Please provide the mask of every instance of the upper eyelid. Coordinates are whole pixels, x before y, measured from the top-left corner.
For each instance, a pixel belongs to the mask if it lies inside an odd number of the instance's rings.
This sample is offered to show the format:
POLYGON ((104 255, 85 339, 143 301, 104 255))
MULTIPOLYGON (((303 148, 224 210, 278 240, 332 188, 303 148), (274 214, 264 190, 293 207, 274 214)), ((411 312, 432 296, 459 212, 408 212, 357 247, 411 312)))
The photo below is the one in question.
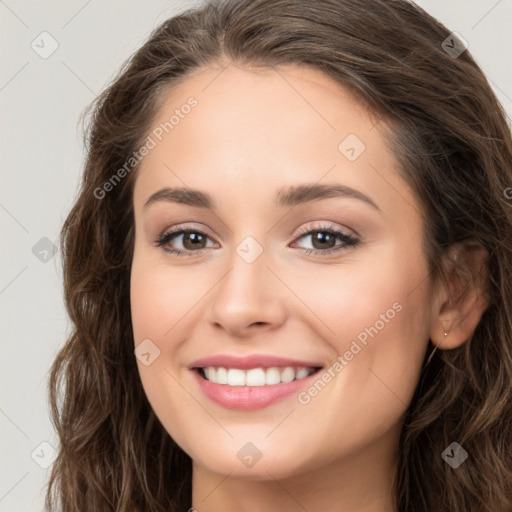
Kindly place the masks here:
MULTIPOLYGON (((320 219, 308 221, 304 223, 308 227, 300 227, 299 232, 311 230, 317 230, 321 228, 331 228, 343 230, 344 229, 351 231, 355 234, 358 234, 356 230, 350 227, 331 220, 319 218, 320 219)), ((168 230, 178 231, 183 230, 196 230, 211 231, 208 227, 200 222, 192 221, 176 224, 164 229, 163 233, 168 230)))
POLYGON ((356 231, 350 228, 346 227, 340 228, 342 227, 338 227, 331 225, 327 226, 326 224, 321 226, 317 226, 307 227, 303 229, 299 230, 299 231, 295 236, 295 238, 298 238, 316 231, 320 232, 323 231, 331 231, 340 232, 347 236, 355 237, 359 238, 360 236, 356 231))
POLYGON ((173 226, 162 231, 162 235, 169 234, 178 234, 184 232, 198 232, 204 234, 213 239, 216 238, 210 234, 208 229, 203 227, 198 227, 187 224, 183 225, 173 226))

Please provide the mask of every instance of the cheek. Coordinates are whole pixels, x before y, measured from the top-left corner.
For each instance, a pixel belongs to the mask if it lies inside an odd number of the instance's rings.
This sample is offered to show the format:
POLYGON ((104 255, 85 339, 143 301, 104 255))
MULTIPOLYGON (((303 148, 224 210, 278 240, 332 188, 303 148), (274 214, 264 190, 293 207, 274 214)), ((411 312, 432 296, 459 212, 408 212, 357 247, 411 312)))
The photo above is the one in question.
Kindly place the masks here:
MULTIPOLYGON (((159 262, 154 261, 154 257, 143 250, 136 250, 132 264, 130 287, 130 295, 132 326, 136 351, 150 354, 146 361, 138 357, 138 367, 145 389, 150 381, 165 378, 165 370, 174 359, 168 359, 175 351, 173 343, 175 333, 181 326, 180 320, 186 317, 187 311, 192 306, 188 296, 194 297, 194 285, 192 280, 186 278, 186 273, 173 271, 159 262)), ((148 392, 148 398, 152 399, 152 394, 148 392)))
POLYGON ((360 397, 364 392, 364 401, 379 408, 387 402, 394 401, 398 411, 409 402, 416 386, 428 341, 429 316, 427 271, 420 248, 410 248, 405 256, 399 249, 400 243, 386 251, 379 249, 379 258, 369 256, 366 262, 350 262, 337 268, 318 269, 313 279, 295 277, 294 290, 299 295, 307 298, 307 305, 314 314, 311 326, 332 348, 333 355, 331 368, 333 388, 337 388, 337 393, 360 397))
MULTIPOLYGON (((174 271, 167 265, 160 263, 153 264, 149 257, 145 263, 140 259, 135 258, 132 267, 130 291, 131 289, 131 307, 133 331, 136 345, 146 338, 158 340, 166 340, 166 345, 173 340, 173 331, 180 328, 180 323, 193 308, 199 297, 203 296, 208 287, 198 279, 193 278, 197 275, 193 270, 189 272, 178 268, 174 271)), ((161 351, 166 347, 160 346, 161 351)))
POLYGON ((204 294, 204 286, 200 287, 194 279, 190 279, 190 274, 182 271, 173 272, 168 266, 153 263, 150 257, 143 258, 136 254, 132 266, 130 289, 132 323, 136 352, 138 346, 145 347, 140 353, 150 353, 149 365, 143 358, 138 358, 137 364, 142 385, 147 398, 155 414, 180 446, 188 446, 190 427, 189 419, 197 414, 197 404, 192 400, 183 385, 178 382, 182 375, 175 370, 185 363, 179 360, 179 339, 186 338, 182 329, 187 327, 187 317, 199 297, 204 294))
POLYGON ((397 243, 386 247, 374 247, 358 260, 348 258, 339 265, 318 266, 314 272, 299 272, 287 275, 287 282, 293 283, 293 289, 314 316, 308 315, 305 309, 297 305, 297 312, 304 309, 303 319, 308 316, 312 318, 310 325, 317 332, 341 355, 349 349, 356 339, 363 348, 370 348, 370 341, 387 340, 372 344, 372 348, 377 349, 385 345, 386 350, 408 349, 416 339, 420 342, 426 332, 428 318, 427 271, 420 247, 409 247, 405 254, 399 248, 407 245, 397 243))

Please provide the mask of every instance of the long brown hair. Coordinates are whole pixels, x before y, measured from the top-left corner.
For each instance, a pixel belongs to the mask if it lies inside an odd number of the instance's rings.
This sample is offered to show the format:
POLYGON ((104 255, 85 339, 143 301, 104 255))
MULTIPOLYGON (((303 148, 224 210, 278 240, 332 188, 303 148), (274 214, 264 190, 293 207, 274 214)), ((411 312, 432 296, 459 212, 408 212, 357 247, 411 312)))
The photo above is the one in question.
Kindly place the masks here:
POLYGON ((129 297, 130 270, 134 243, 132 196, 137 164, 105 192, 105 183, 128 162, 146 136, 166 90, 202 67, 231 62, 269 67, 295 63, 320 70, 350 91, 392 127, 389 143, 397 155, 403 177, 413 187, 424 210, 424 242, 432 279, 441 276, 440 257, 454 243, 474 240, 487 250, 489 305, 471 338, 455 350, 433 350, 432 343, 402 430, 395 494, 399 512, 449 512, 512 512, 512 193, 512 140, 505 116, 485 77, 467 50, 454 57, 443 44, 451 32, 410 1, 398 0, 215 0, 165 21, 124 66, 115 80, 93 103, 86 141, 88 153, 79 195, 61 230, 65 301, 74 330, 54 361, 49 381, 50 412, 61 444, 52 470, 46 497, 47 510, 82 511, 183 511, 191 506, 191 460, 166 432, 152 410, 142 388, 135 360, 129 297), (470 454, 467 460, 455 470, 442 459, 441 452, 455 440, 470 454))

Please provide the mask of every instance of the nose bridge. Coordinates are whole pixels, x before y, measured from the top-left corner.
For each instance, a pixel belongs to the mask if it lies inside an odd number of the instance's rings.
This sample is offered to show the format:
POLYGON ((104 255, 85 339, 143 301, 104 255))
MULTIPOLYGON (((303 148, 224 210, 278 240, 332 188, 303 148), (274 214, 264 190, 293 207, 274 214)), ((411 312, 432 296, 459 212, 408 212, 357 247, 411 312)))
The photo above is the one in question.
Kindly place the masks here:
POLYGON ((278 281, 266 265, 271 266, 270 255, 270 250, 266 248, 252 236, 247 236, 235 247, 231 257, 226 261, 229 270, 217 285, 212 301, 209 318, 211 322, 219 325, 232 332, 241 334, 244 329, 256 324, 276 325, 284 320, 284 306, 282 302, 282 294, 277 291, 279 285, 278 281))

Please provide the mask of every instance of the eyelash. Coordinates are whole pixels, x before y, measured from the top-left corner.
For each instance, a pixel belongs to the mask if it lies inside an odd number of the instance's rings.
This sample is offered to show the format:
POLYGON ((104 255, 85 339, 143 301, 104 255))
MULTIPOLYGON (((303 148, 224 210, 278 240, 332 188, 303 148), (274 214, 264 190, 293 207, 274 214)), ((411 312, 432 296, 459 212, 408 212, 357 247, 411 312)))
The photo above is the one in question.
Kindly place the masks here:
MULTIPOLYGON (((312 228, 306 228, 297 234, 296 240, 301 238, 307 235, 311 235, 316 232, 324 233, 328 233, 340 239, 343 243, 333 248, 323 250, 315 249, 304 249, 306 255, 314 254, 317 255, 327 255, 333 253, 345 251, 349 247, 356 247, 359 243, 358 239, 339 230, 330 225, 324 225, 324 226, 312 228)), ((166 231, 158 236, 154 243, 158 247, 162 247, 167 252, 180 256, 186 256, 189 252, 198 254, 202 254, 205 249, 194 251, 185 251, 178 249, 164 247, 163 246, 171 241, 175 236, 190 233, 199 234, 207 238, 211 238, 206 233, 191 226, 180 226, 166 231)))

